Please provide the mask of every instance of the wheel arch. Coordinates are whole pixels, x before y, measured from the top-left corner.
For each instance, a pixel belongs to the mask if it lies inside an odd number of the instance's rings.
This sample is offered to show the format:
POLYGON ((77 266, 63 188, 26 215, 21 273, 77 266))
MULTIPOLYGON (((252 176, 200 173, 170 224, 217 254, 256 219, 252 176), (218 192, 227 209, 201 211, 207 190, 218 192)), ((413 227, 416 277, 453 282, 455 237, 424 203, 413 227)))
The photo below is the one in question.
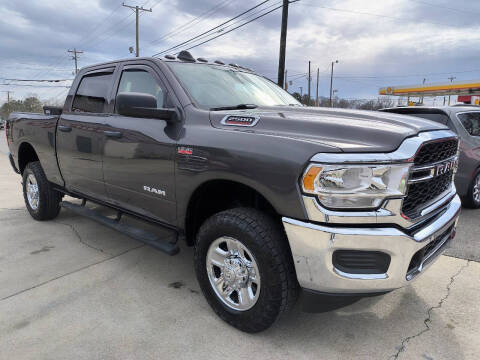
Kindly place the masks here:
POLYGON ((37 152, 32 145, 28 142, 22 142, 19 147, 18 154, 18 169, 22 175, 24 171, 24 170, 28 163, 36 161, 40 161, 37 152))
POLYGON ((185 218, 185 232, 186 240, 188 245, 194 245, 196 233, 203 222, 212 215, 218 212, 237 207, 251 207, 265 212, 276 218, 280 218, 279 214, 270 201, 259 191, 253 187, 237 181, 223 179, 207 180, 201 184, 194 190, 189 198, 185 218))

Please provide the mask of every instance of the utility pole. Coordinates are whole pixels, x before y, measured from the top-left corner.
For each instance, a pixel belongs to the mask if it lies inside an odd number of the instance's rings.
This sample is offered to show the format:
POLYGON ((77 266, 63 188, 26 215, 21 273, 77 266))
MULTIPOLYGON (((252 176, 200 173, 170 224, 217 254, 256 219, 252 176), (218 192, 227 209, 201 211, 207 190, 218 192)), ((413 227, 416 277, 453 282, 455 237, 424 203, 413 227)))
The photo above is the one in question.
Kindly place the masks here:
MULTIPOLYGON (((448 78, 451 82, 452 84, 454 79, 455 80, 457 78, 452 76, 448 78)), ((449 95, 448 98, 448 105, 450 106, 451 95, 449 95)))
POLYGON ((289 71, 285 70, 285 75, 284 84, 285 84, 284 88, 287 92, 288 90, 288 79, 287 74, 288 76, 288 72, 289 71))
POLYGON ((78 72, 78 54, 82 54, 84 52, 82 51, 77 51, 75 47, 74 50, 68 50, 68 53, 73 53, 72 59, 74 60, 75 64, 75 74, 79 73, 78 72))
POLYGON ((286 43, 287 37, 288 15, 288 10, 289 0, 283 0, 282 21, 281 27, 280 50, 279 56, 278 77, 278 83, 281 88, 284 83, 285 64, 286 56, 286 43))
POLYGON ((318 67, 317 70, 317 75, 316 92, 316 100, 315 104, 317 108, 319 105, 319 82, 320 72, 318 67))
POLYGON ((308 104, 306 105, 310 106, 311 96, 311 61, 309 61, 308 72, 308 104))
MULTIPOLYGON (((421 102, 422 105, 424 102, 424 96, 422 96, 421 99, 420 103, 421 102)), ((425 78, 424 77, 422 85, 424 85, 427 79, 425 78)))
POLYGON ((152 12, 152 8, 148 9, 142 8, 144 7, 126 5, 125 3, 122 3, 122 6, 132 9, 134 12, 135 10, 136 18, 136 57, 140 57, 139 42, 139 12, 141 11, 152 12))
POLYGON ((331 67, 331 73, 330 90, 330 99, 329 103, 330 107, 333 107, 333 78, 334 64, 340 62, 337 60, 333 61, 332 60, 331 67))

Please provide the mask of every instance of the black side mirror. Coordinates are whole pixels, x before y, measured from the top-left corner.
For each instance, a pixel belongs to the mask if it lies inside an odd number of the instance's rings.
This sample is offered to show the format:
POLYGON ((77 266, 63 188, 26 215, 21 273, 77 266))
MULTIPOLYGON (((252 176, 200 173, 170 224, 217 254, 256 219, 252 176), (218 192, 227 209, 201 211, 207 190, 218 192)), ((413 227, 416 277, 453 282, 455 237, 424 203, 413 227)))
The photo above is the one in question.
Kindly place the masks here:
POLYGON ((152 94, 129 92, 127 93, 119 93, 116 98, 116 104, 115 106, 118 114, 131 117, 154 118, 161 119, 169 122, 173 122, 177 121, 177 112, 173 109, 157 109, 157 100, 152 94))

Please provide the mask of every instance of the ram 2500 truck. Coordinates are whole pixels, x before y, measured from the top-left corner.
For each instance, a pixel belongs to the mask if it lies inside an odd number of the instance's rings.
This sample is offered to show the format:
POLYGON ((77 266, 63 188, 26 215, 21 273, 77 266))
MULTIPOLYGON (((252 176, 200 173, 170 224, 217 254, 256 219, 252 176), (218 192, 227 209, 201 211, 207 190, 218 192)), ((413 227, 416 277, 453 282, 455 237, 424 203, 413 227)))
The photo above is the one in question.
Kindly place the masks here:
POLYGON ((105 63, 84 68, 76 76, 62 109, 46 108, 44 114, 13 113, 6 124, 12 167, 23 176, 23 190, 27 209, 35 220, 49 220, 58 216, 61 206, 124 232, 169 254, 176 254, 180 240, 195 248, 194 265, 199 284, 212 309, 224 320, 243 331, 256 332, 266 329, 294 304, 299 295, 310 301, 318 296, 337 298, 368 296, 384 293, 407 285, 433 263, 454 237, 460 204, 453 182, 457 161, 458 138, 447 126, 423 119, 388 113, 305 107, 289 94, 269 80, 242 67, 194 58, 184 51, 176 58, 141 58, 105 63), (164 226, 174 235, 169 242, 121 222, 122 213, 164 226), (105 217, 84 205, 87 201, 113 208, 118 212, 117 218, 105 217), (82 199, 82 203, 62 201, 63 194, 82 199))

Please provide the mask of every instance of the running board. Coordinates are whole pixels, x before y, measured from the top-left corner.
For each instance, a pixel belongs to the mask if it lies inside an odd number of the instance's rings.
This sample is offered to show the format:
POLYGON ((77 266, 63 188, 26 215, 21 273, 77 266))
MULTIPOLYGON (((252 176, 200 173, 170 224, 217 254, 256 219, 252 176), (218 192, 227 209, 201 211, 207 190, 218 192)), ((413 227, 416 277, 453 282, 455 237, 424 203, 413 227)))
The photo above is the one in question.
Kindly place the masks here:
POLYGON ((150 232, 125 224, 119 223, 120 216, 117 216, 117 219, 112 219, 100 214, 96 211, 80 205, 65 201, 62 201, 60 204, 63 208, 71 210, 77 214, 88 218, 98 222, 103 225, 118 231, 134 239, 149 245, 169 255, 176 255, 179 251, 179 247, 175 244, 162 239, 150 232))

